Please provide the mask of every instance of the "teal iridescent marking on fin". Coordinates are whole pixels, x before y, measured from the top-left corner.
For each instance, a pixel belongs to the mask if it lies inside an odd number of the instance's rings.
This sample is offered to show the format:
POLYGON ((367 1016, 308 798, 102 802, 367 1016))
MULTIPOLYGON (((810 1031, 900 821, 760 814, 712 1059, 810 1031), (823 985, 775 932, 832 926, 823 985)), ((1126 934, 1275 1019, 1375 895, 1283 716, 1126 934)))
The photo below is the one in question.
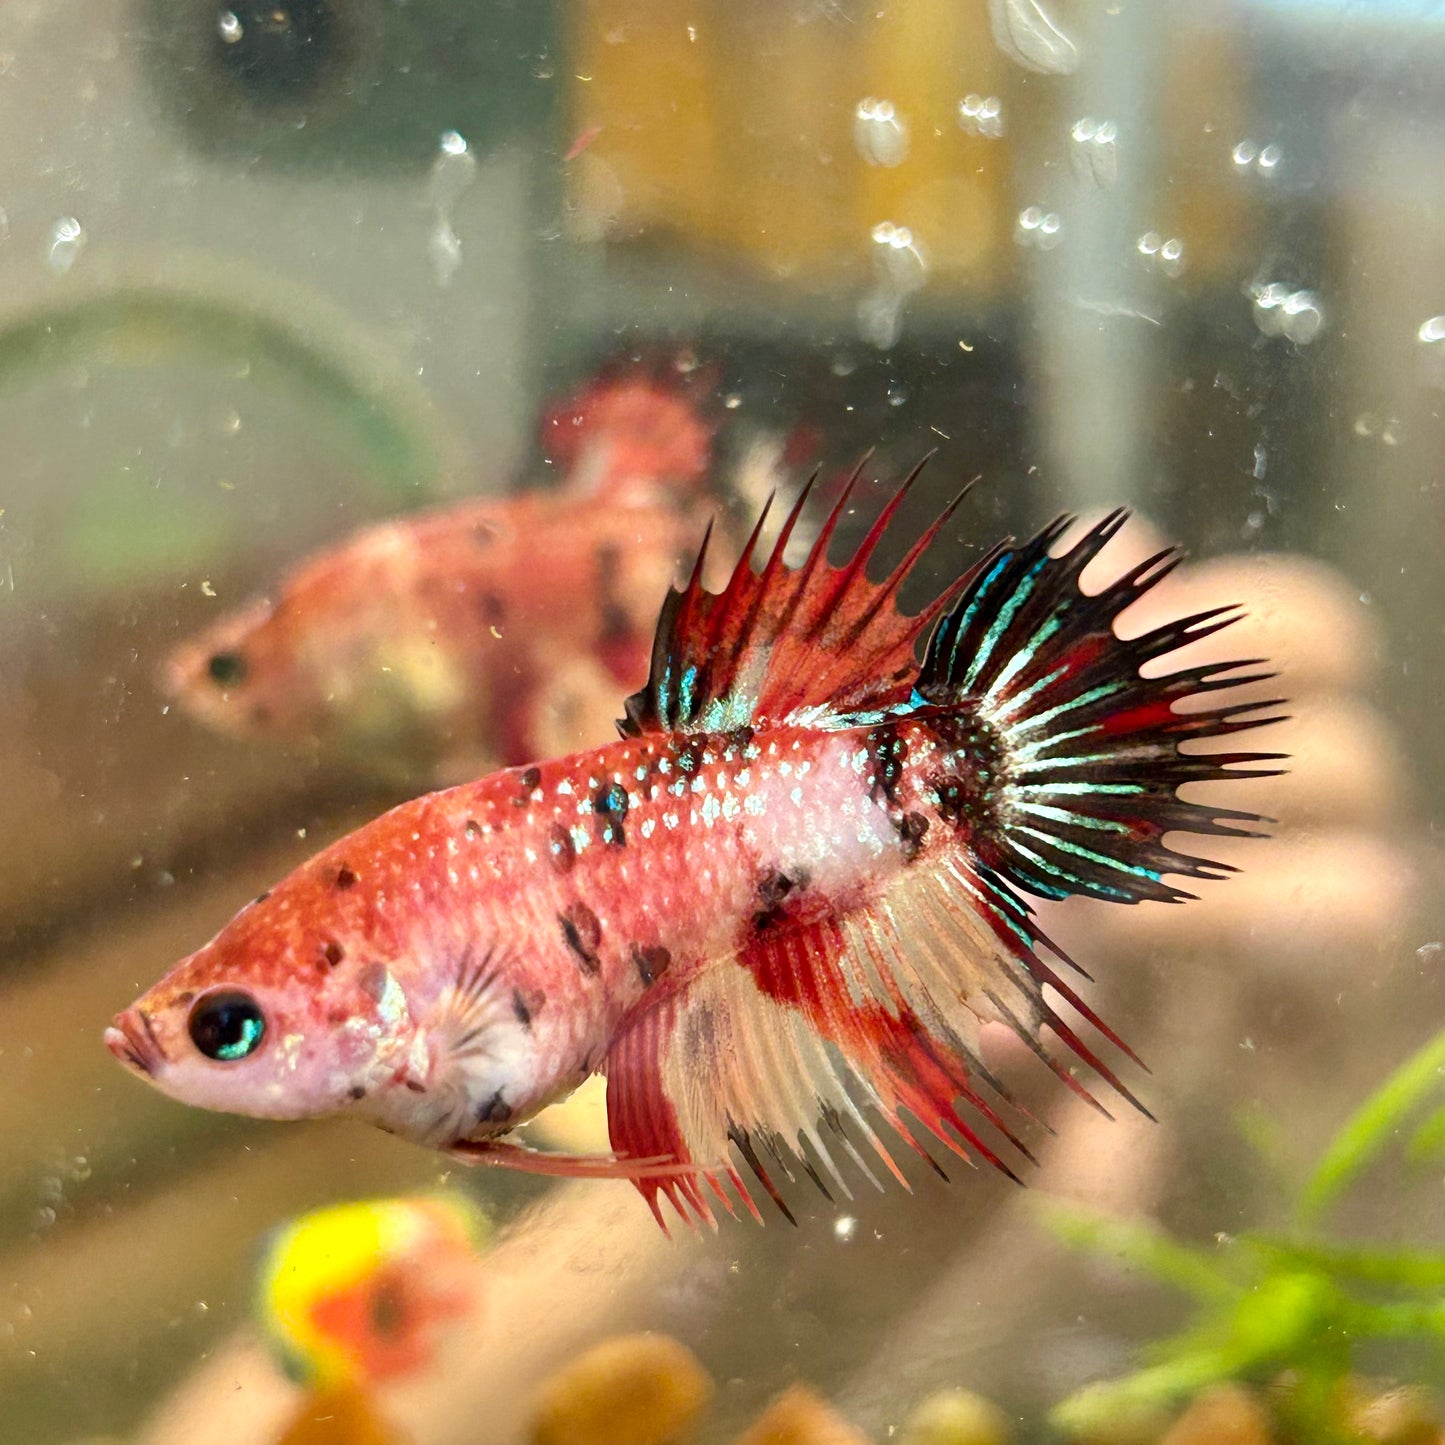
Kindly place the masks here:
POLYGON ((698 674, 698 666, 692 665, 687 668, 683 674, 679 690, 679 708, 681 716, 685 719, 692 714, 694 695, 698 674))
POLYGON ((970 689, 1015 616, 1031 595, 1039 574, 1051 560, 1047 555, 1034 564, 1018 584, 991 624, 977 652, 971 662, 962 684, 965 689, 970 689))
POLYGON ((1146 790, 1142 785, 1121 783, 1063 782, 1048 782, 1044 783, 1014 783, 1009 785, 1009 791, 1013 794, 1039 792, 1054 794, 1097 794, 1125 796, 1143 794, 1146 790))
MULTIPOLYGON (((1014 851, 1033 862, 1038 868, 1058 879, 1065 880, 1070 886, 1065 888, 1057 885, 1041 885, 1041 880, 1032 879, 1029 886, 1047 897, 1064 898, 1078 891, 1087 881, 1077 875, 1066 871, 1047 861, 1015 838, 1010 841, 1014 851)), ((1126 889, 1120 888, 1095 880, 1087 882, 1087 890, 1090 894, 1122 902, 1131 901, 1133 895, 1126 889)), ((1042 837, 1051 843, 1057 843, 1055 838, 1035 831, 1035 836, 1042 837)))
POLYGON ((1012 754, 1013 759, 1025 763, 1035 758, 1038 753, 1076 738, 1089 735, 1095 732, 1095 728, 1090 726, 1044 737, 1031 743, 1016 746, 1012 754))
POLYGON ((1011 552, 1005 552, 1000 557, 980 585, 969 605, 953 625, 953 637, 948 668, 950 674, 956 669, 958 644, 969 630, 975 617, 983 608, 984 601, 993 585, 1012 560, 1015 554, 1011 552))
POLYGON ((1014 714, 1029 705, 1037 695, 1045 691, 1067 672, 1067 666, 1061 666, 1018 693, 1002 706, 994 708, 989 717, 996 727, 1002 725, 1014 714))
POLYGON ((1127 684, 1126 679, 1114 679, 1066 701, 1043 713, 1023 719, 1016 726, 1017 731, 1034 731, 1062 715, 1121 691, 1127 684))
POLYGON ((1103 866, 1156 882, 1161 882, 1161 875, 1158 871, 1138 865, 1132 865, 1119 859, 1097 853, 1065 838, 1023 825, 1020 830, 1074 856, 1080 857, 1103 866))
POLYGON ((1015 807, 1032 815, 1060 822, 1075 827, 1118 833, 1130 832, 1128 825, 1116 820, 1097 817, 1037 803, 1016 802, 1015 807))
POLYGON ((1001 692, 1015 676, 1035 658, 1041 648, 1062 626, 1063 618, 1056 612, 1040 626, 1026 644, 1017 651, 990 686, 987 695, 991 698, 1001 692))
POLYGON ((1120 755, 1112 750, 1090 754, 1069 756, 1058 758, 1047 758, 1033 761, 1015 770, 1020 774, 1028 774, 1051 769, 1085 767, 1102 763, 1117 763, 1120 755))

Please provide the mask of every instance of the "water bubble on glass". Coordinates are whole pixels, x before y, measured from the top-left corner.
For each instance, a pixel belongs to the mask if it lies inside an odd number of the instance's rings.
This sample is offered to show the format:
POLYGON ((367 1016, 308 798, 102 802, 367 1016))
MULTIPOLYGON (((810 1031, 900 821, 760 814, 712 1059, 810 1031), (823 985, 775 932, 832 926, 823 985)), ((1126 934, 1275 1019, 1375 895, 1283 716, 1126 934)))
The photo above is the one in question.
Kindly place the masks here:
POLYGON ((477 162, 465 138, 453 129, 441 134, 437 153, 432 163, 428 179, 429 198, 435 214, 435 221, 428 238, 428 255, 437 285, 448 286, 462 261, 462 242, 452 223, 452 209, 475 181, 477 162))
POLYGON ((886 397, 888 405, 895 407, 900 407, 907 403, 910 397, 910 390, 905 384, 898 382, 892 382, 889 387, 886 397))
POLYGON ((1324 329, 1325 317, 1323 306, 1317 294, 1307 289, 1293 290, 1283 283, 1257 284, 1251 288, 1255 324, 1265 336, 1281 336, 1300 345, 1306 345, 1314 341, 1324 329))
POLYGON ((1037 73, 1057 75, 1071 74, 1078 68, 1080 57, 1077 45, 1053 20, 1039 0, 989 0, 990 23, 995 44, 1005 55, 1024 68, 1037 73))
POLYGON ((1293 292, 1280 307, 1282 315, 1282 335, 1299 345, 1306 345, 1314 341, 1321 333, 1324 327, 1325 319, 1323 308, 1316 294, 1307 290, 1293 292))
POLYGON ((1143 258, 1163 274, 1172 278, 1181 274, 1184 267, 1184 244, 1179 238, 1165 237, 1155 230, 1143 234, 1136 244, 1136 249, 1143 258))
POLYGON ((906 158, 909 146, 908 130, 891 100, 868 97, 858 103, 854 111, 853 132, 854 144, 859 154, 868 164, 884 167, 897 166, 906 158))
POLYGON ((1076 174, 1101 186, 1111 186, 1117 179, 1118 169, 1117 147, 1118 127, 1113 120, 1098 120, 1089 115, 1076 120, 1070 130, 1070 157, 1071 165, 1076 174))
POLYGON ((218 32, 223 43, 230 45, 238 43, 244 36, 244 26, 234 11, 227 9, 220 12, 217 23, 218 27, 218 32))
POLYGON ((833 1230, 835 1238, 841 1242, 847 1242, 853 1238, 857 1229, 857 1219, 847 1216, 843 1216, 834 1221, 833 1230))
POLYGON ((442 133, 429 175, 429 199, 433 207, 441 212, 448 212, 475 180, 477 161, 464 137, 454 130, 442 133))
POLYGON ((1249 138, 1235 144, 1231 153, 1233 163, 1238 173, 1270 180, 1277 176, 1283 156, 1282 147, 1276 142, 1270 142, 1261 146, 1249 138))
POLYGON ((1031 205, 1023 209, 1018 216, 1015 231, 1015 238, 1018 244, 1042 250, 1052 250, 1062 239, 1063 220, 1057 213, 1048 211, 1037 205, 1031 205))
POLYGON ((971 92, 958 103, 958 123, 965 133, 987 139, 999 139, 1005 135, 1002 101, 997 95, 982 96, 971 92))
POLYGON ((48 238, 47 261, 52 270, 62 274, 70 270, 86 242, 86 235, 80 221, 72 216, 65 216, 56 221, 52 227, 48 238))
POLYGON ((1425 320, 1417 330, 1417 340, 1419 344, 1420 378, 1424 384, 1445 389, 1445 315, 1436 315, 1425 320))
POLYGON ((873 226, 871 233, 875 269, 884 285, 899 295, 908 295, 924 286, 927 276, 927 262, 915 242, 910 228, 896 225, 888 220, 873 226))

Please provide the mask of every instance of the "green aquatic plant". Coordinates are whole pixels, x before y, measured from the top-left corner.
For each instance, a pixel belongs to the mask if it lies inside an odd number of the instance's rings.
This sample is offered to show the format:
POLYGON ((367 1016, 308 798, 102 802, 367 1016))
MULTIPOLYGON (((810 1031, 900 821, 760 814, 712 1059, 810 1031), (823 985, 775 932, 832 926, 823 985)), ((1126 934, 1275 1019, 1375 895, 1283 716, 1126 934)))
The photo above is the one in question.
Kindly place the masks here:
POLYGON ((1226 1248, 1207 1250, 1177 1240, 1147 1220, 1122 1220, 1051 1200, 1043 1205, 1048 1226, 1071 1247, 1121 1260, 1191 1297, 1193 1313, 1183 1330, 1151 1347, 1144 1367, 1122 1378, 1092 1385, 1062 1401, 1051 1414, 1051 1423, 1074 1436, 1096 1433, 1111 1421, 1157 1414, 1220 1382, 1288 1380, 1290 1388, 1279 1393, 1278 1410, 1291 1438, 1321 1445, 1355 1439, 1341 1419, 1347 1381, 1362 1345, 1380 1340, 1445 1347, 1445 1251, 1391 1246, 1331 1237, 1323 1227, 1329 1210, 1394 1140, 1404 1139, 1406 1157, 1418 1161, 1438 1157, 1445 1142, 1445 1032, 1426 1043, 1359 1106, 1332 1138, 1296 1198, 1288 1227, 1280 1232, 1249 1231, 1234 1236, 1226 1248))

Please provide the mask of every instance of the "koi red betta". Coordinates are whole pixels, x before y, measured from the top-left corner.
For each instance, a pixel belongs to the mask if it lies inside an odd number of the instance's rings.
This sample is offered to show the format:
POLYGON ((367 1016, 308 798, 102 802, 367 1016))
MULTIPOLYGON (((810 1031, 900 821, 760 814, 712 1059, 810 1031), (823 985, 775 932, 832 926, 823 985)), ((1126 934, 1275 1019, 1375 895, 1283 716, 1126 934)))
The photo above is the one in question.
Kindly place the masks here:
POLYGON ((466 1161, 632 1179, 660 1220, 665 1197, 684 1219, 714 1222, 714 1203, 759 1214, 742 1169, 787 1213, 771 1169, 848 1189, 838 1156, 869 1174, 865 1150, 902 1182, 878 1123, 923 1154, 925 1138, 1005 1170, 1000 1139, 1028 1155, 1007 1121, 1008 1095, 980 1059, 980 1027, 992 1021, 1013 1030, 1076 1092, 1087 1091, 1039 1040, 1045 1026, 1116 1091, 1133 1096, 1045 995, 1046 987, 1112 1045, 1129 1050, 1063 977, 1068 960, 1041 932, 1024 897, 1178 901, 1191 896, 1165 878, 1218 878, 1230 868, 1164 846, 1166 833, 1247 834, 1256 815, 1180 799, 1181 784, 1263 774, 1276 753, 1180 751, 1180 744, 1261 725, 1272 702, 1201 706, 1203 696, 1269 676, 1236 661, 1141 677, 1142 667, 1237 621, 1239 609, 1219 606, 1121 641, 1113 620, 1177 565, 1177 551, 1161 552, 1092 596, 1079 579, 1125 520, 1117 511, 1057 555, 1069 517, 956 569, 952 583, 916 616, 899 611, 897 591, 952 517, 951 506, 881 582, 867 568, 908 487, 902 488, 846 563, 828 559, 847 492, 798 567, 783 560, 805 493, 756 567, 757 531, 720 594, 704 589, 701 564, 664 602, 646 686, 626 701, 620 741, 553 762, 511 769, 406 803, 330 846, 252 904, 114 1021, 106 1042, 121 1061, 175 1099, 273 1119, 347 1113, 466 1161), (505 1136, 598 1070, 606 1075, 611 1155, 547 1155, 505 1136))

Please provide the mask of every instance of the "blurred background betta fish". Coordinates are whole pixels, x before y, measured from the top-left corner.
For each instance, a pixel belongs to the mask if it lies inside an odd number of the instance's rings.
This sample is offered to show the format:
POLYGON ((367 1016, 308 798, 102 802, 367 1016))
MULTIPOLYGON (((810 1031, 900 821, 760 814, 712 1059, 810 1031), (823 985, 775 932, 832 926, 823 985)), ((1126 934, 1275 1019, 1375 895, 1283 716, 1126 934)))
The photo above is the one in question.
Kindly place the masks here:
POLYGON ((559 485, 473 500, 367 527, 294 567, 269 596, 230 614, 174 651, 162 667, 161 686, 192 718, 237 738, 314 745, 376 769, 415 768, 443 782, 604 741, 612 735, 616 698, 645 677, 658 600, 716 510, 739 518, 781 479, 781 450, 760 435, 734 467, 724 470, 715 454, 714 371, 684 354, 613 360, 576 392, 546 410, 540 429, 543 454, 562 475, 559 485))

